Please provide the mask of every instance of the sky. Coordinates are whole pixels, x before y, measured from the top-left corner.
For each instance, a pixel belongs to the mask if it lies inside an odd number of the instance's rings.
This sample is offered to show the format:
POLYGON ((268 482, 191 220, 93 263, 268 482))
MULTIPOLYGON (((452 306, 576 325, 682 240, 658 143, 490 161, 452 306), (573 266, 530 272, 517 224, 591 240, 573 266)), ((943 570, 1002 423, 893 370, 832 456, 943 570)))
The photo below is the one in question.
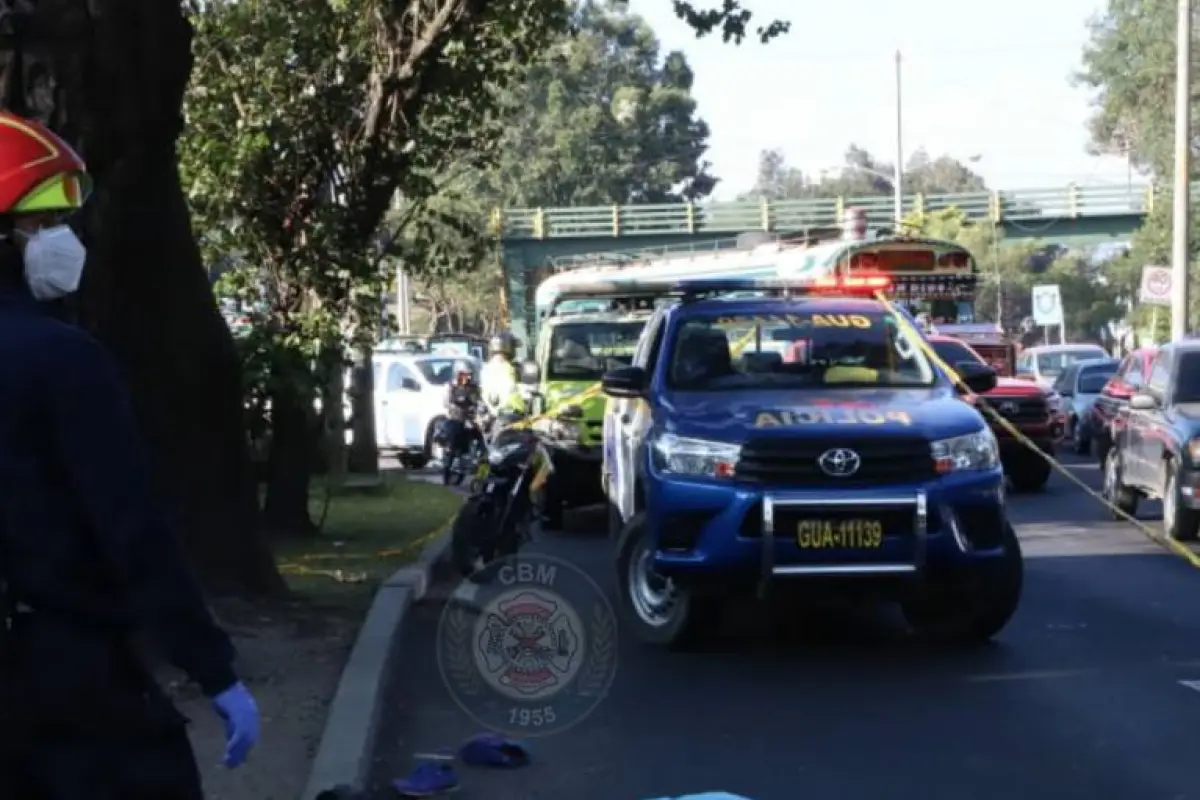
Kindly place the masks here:
POLYGON ((1123 158, 1088 156, 1086 124, 1092 101, 1089 91, 1070 84, 1088 37, 1087 21, 1102 11, 1104 0, 1008 0, 1002 4, 954 0, 742 0, 761 19, 790 19, 792 32, 766 45, 748 39, 739 47, 723 44, 718 37, 697 40, 690 28, 673 16, 671 0, 633 0, 630 7, 652 24, 666 51, 683 50, 694 71, 698 112, 712 127, 710 157, 715 175, 723 179, 713 197, 729 200, 753 185, 759 153, 765 149, 782 149, 789 164, 815 174, 837 166, 852 142, 890 163, 896 159, 896 50, 901 51, 902 142, 905 160, 920 147, 934 157, 944 154, 963 160, 979 157, 971 166, 996 189, 1057 187, 1069 184, 1125 184, 1129 176, 1123 158))

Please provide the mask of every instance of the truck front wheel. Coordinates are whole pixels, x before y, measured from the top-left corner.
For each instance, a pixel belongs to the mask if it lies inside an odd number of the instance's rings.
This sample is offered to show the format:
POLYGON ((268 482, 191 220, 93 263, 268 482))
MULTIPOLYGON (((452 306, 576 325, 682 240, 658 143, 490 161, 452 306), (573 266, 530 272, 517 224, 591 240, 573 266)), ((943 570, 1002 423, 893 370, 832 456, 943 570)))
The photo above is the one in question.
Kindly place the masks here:
POLYGON ((715 626, 720 612, 719 598, 697 594, 655 573, 652 568, 654 551, 647 534, 644 512, 638 512, 626 523, 619 536, 617 551, 617 568, 619 607, 623 620, 637 639, 649 644, 679 648, 694 643, 715 626))
POLYGON ((1004 628, 1018 607, 1023 587, 1023 558, 1019 541, 1011 524, 1006 523, 1002 544, 1003 552, 1000 557, 942 575, 931 575, 928 582, 900 605, 906 620, 916 635, 922 638, 943 643, 976 644, 988 641, 1004 628))
POLYGON ((1004 471, 1014 490, 1018 492, 1031 492, 1038 491, 1044 488, 1050 477, 1052 469, 1048 461, 1036 453, 1029 451, 1005 464, 1004 471))

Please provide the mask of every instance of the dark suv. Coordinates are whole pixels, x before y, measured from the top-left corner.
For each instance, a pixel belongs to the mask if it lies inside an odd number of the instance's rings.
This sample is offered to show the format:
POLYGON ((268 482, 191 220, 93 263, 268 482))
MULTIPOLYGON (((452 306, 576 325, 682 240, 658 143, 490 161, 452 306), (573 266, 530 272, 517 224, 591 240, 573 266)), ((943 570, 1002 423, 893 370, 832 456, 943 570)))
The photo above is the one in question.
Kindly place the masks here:
POLYGON ((1161 499, 1163 504, 1163 522, 1166 536, 1179 541, 1195 540, 1200 532, 1200 341, 1186 340, 1166 345, 1157 352, 1144 387, 1130 397, 1127 405, 1118 412, 1112 445, 1106 457, 1104 488, 1107 499, 1127 514, 1134 514, 1140 498, 1161 499))

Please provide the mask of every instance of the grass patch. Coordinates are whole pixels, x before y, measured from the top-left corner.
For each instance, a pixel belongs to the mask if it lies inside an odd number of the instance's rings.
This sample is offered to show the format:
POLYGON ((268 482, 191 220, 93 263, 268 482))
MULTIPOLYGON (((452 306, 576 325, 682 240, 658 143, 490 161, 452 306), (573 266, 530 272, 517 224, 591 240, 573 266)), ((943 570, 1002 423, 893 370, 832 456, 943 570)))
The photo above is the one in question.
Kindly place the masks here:
MULTIPOLYGON (((332 489, 321 534, 316 538, 276 542, 275 553, 280 570, 292 590, 322 604, 355 607, 368 602, 378 584, 399 567, 416 560, 425 545, 462 504, 462 498, 446 487, 388 474, 380 485, 362 488, 346 487, 332 489)), ((319 522, 326 507, 327 488, 322 480, 316 480, 310 491, 310 512, 314 520, 319 522)))

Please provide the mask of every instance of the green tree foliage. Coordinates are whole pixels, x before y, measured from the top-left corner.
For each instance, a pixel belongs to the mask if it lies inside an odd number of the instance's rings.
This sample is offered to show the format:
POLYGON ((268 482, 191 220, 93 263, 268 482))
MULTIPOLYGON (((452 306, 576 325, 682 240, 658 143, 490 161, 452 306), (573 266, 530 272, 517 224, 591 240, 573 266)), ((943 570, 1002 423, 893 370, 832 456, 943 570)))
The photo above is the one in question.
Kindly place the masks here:
MULTIPOLYGON (((202 245, 210 261, 237 253, 239 266, 223 276, 223 288, 250 309, 254 330, 245 344, 271 410, 266 521, 271 528, 284 531, 308 530, 307 492, 312 442, 318 429, 311 409, 328 372, 341 372, 346 341, 364 345, 378 332, 381 295, 389 279, 381 269, 374 237, 399 191, 418 202, 437 191, 436 177, 452 161, 486 162, 493 151, 502 89, 568 20, 558 0, 478 4, 457 0, 395 4, 373 0, 217 0, 195 13, 197 76, 185 100, 188 128, 179 155, 202 245)), ((412 214, 410 220, 443 223, 437 209, 412 214)))
MULTIPOLYGON (((623 3, 584 0, 573 7, 571 32, 558 36, 503 95, 504 129, 487 167, 459 169, 439 197, 424 206, 438 216, 428 231, 416 223, 397 239, 393 254, 416 275, 422 304, 421 323, 442 330, 460 323, 480 332, 498 325, 496 297, 503 297, 503 284, 496 271, 497 253, 486 226, 478 224, 492 208, 671 202, 707 197, 717 183, 704 156, 708 146, 709 128, 697 115, 692 93, 693 75, 682 52, 663 53, 654 31, 623 3), (478 287, 496 280, 491 307, 475 310, 478 287)), ((407 201, 397 217, 410 212, 407 201)))
POLYGON ((573 8, 573 33, 559 37, 527 70, 506 98, 506 132, 499 142, 497 163, 478 177, 477 193, 499 207, 527 207, 669 202, 706 197, 716 184, 703 157, 709 140, 709 126, 696 116, 696 103, 691 94, 694 76, 682 52, 662 53, 658 38, 643 18, 629 11, 624 3, 585 0, 573 8))
MULTIPOLYGON (((699 38, 718 31, 725 42, 741 43, 749 31, 749 25, 754 13, 743 7, 738 0, 723 0, 719 6, 711 7, 703 7, 686 0, 672 0, 676 15, 685 21, 695 29, 699 38)), ((755 35, 763 44, 790 30, 790 23, 782 20, 775 20, 755 28, 755 35)))
MULTIPOLYGON (((1081 69, 1076 81, 1095 92, 1095 111, 1090 126, 1092 148, 1099 153, 1124 154, 1156 180, 1168 184, 1174 169, 1174 123, 1176 3, 1165 0, 1109 0, 1103 13, 1092 22, 1090 40, 1084 50, 1081 69)), ((1105 266, 1106 275, 1123 300, 1135 306, 1143 266, 1170 264, 1171 197, 1161 194, 1143 226, 1132 236, 1130 253, 1105 266)), ((1146 329, 1152 316, 1160 321, 1159 340, 1169 332, 1169 313, 1156 313, 1152 307, 1133 307, 1129 321, 1135 328, 1146 329)), ((1192 236, 1190 320, 1200 319, 1200 276, 1195 265, 1200 253, 1192 236)), ((1193 102, 1191 108, 1193 130, 1200 130, 1200 104, 1193 102)), ((1192 232, 1200 230, 1200 208, 1191 220, 1192 232)))
MULTIPOLYGON (((815 176, 805 174, 802 170, 788 165, 782 152, 778 150, 763 151, 760 155, 759 168, 755 185, 742 199, 779 200, 844 197, 892 196, 894 190, 890 178, 893 173, 893 165, 877 158, 864 149, 851 144, 844 157, 843 166, 815 176)), ((932 158, 922 149, 911 156, 903 174, 905 194, 931 194, 987 191, 984 179, 966 165, 947 155, 932 158)))
POLYGON ((1101 273, 1080 256, 1053 249, 1033 241, 1003 242, 1003 231, 988 222, 973 222, 957 209, 949 208, 925 214, 912 215, 906 219, 906 226, 921 235, 958 242, 971 251, 979 265, 982 279, 976 299, 975 310, 979 321, 997 321, 1008 331, 1019 331, 1024 320, 1032 314, 1032 287, 1041 284, 1058 284, 1062 295, 1068 339, 1109 342, 1109 325, 1123 316, 1119 291, 1107 283, 1101 273))
MULTIPOLYGON (((1095 92, 1096 112, 1091 121, 1092 145, 1100 153, 1129 153, 1135 162, 1160 177, 1171 175, 1173 161, 1173 122, 1175 75, 1175 25, 1177 4, 1169 0, 1108 0, 1105 11, 1091 22, 1090 40, 1084 50, 1082 68, 1077 77, 1077 83, 1095 92)), ((1200 104, 1192 104, 1193 126, 1200 122, 1200 104)))

